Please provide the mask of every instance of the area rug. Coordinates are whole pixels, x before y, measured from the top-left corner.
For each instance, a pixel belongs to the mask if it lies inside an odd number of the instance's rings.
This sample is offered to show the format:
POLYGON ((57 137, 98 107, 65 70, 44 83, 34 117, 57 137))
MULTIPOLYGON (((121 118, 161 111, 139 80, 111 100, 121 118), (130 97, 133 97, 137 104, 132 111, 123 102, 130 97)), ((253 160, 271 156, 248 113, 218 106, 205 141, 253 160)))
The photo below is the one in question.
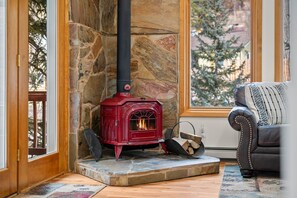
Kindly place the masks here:
POLYGON ((98 185, 90 185, 74 184, 54 183, 46 183, 33 188, 25 193, 18 195, 17 198, 22 198, 26 197, 35 198, 83 198, 89 198, 93 196, 103 189, 106 185, 102 184, 98 185))
POLYGON ((250 178, 243 178, 241 175, 240 170, 238 165, 226 165, 225 167, 223 179, 222 183, 219 197, 222 198, 277 198, 281 196, 283 189, 283 182, 280 178, 276 173, 269 172, 265 172, 257 173, 257 176, 250 178))

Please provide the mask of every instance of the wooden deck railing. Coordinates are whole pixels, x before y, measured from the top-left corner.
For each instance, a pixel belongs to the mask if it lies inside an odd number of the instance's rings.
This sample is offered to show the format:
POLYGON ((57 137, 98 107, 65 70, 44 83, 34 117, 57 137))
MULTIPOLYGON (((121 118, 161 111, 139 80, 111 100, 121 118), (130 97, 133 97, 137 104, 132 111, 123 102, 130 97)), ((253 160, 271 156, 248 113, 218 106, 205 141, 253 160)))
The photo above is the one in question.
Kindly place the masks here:
POLYGON ((46 91, 29 91, 29 94, 28 101, 33 103, 33 143, 29 148, 29 155, 39 155, 46 154, 46 91), (43 124, 41 124, 41 145, 38 145, 38 122, 37 115, 38 117, 37 107, 37 103, 38 103, 41 102, 42 104, 42 120, 43 124))

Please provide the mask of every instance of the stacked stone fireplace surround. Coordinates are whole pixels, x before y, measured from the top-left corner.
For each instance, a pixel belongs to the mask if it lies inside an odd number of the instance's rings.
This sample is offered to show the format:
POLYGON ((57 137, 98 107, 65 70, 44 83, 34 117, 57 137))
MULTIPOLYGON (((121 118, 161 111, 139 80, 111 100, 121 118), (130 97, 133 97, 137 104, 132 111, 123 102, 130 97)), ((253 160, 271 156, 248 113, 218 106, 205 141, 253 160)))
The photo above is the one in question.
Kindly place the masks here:
MULTIPOLYGON (((116 66, 117 12, 117 0, 86 0, 82 1, 74 0, 70 0, 69 3, 69 34, 70 41, 69 64, 70 86, 70 106, 69 165, 71 170, 73 170, 75 161, 89 155, 89 150, 83 135, 84 128, 91 128, 97 133, 99 129, 100 115, 100 102, 116 93, 116 66)), ((131 75, 132 85, 131 94, 136 97, 155 98, 163 103, 163 128, 171 127, 178 121, 178 43, 179 21, 179 0, 131 0, 132 6, 132 21, 131 25, 132 29, 131 46, 131 75)))

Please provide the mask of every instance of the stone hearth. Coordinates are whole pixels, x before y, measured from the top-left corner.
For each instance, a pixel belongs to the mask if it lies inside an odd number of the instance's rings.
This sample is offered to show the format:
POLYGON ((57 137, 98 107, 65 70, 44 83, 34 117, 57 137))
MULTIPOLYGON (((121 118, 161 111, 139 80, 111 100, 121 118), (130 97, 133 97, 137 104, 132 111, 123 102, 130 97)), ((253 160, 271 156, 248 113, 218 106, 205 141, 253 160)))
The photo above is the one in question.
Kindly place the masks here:
POLYGON ((220 160, 217 158, 206 156, 202 156, 198 159, 190 159, 189 158, 171 154, 167 155, 164 152, 156 150, 137 150, 123 151, 119 160, 116 162, 114 155, 113 150, 103 151, 104 155, 97 163, 92 159, 86 159, 78 160, 76 164, 76 172, 83 175, 91 178, 108 185, 115 186, 128 186, 147 183, 163 181, 183 178, 208 174, 219 173, 219 166, 220 160))

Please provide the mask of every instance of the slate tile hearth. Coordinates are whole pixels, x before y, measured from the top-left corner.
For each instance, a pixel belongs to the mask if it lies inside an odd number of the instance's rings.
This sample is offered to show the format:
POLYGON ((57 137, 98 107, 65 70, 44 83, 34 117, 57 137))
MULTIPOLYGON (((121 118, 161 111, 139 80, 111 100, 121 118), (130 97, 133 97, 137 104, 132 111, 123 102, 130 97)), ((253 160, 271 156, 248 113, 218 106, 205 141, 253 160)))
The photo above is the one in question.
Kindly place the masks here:
POLYGON ((123 151, 120 158, 116 161, 113 150, 109 149, 103 152, 103 156, 97 163, 93 158, 78 160, 76 164, 76 172, 108 185, 115 186, 128 186, 140 184, 156 182, 202 175, 209 174, 219 173, 219 165, 220 161, 218 158, 206 156, 202 156, 198 159, 189 159, 185 157, 171 154, 167 155, 162 151, 154 150, 137 150, 123 151))

